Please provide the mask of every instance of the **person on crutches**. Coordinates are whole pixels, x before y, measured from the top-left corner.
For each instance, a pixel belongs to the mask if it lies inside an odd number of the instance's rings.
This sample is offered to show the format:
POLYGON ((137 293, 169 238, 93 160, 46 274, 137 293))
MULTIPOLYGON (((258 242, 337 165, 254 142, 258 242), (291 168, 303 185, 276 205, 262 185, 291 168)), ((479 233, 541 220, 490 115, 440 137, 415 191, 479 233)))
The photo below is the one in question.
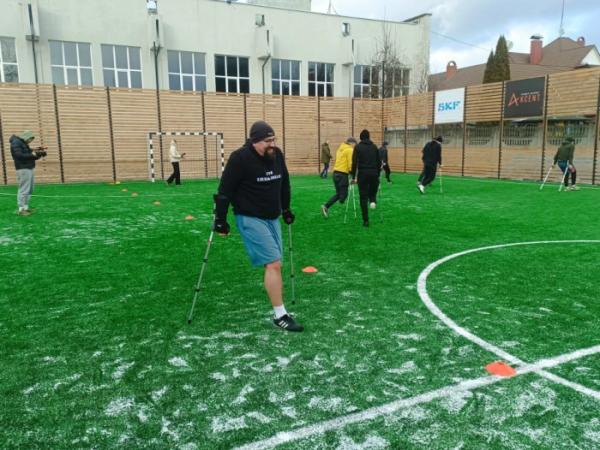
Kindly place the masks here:
POLYGON ((325 204, 321 205, 322 215, 326 218, 328 218, 330 207, 339 201, 342 205, 348 196, 349 182, 348 176, 352 166, 352 158, 354 146, 356 145, 356 140, 352 137, 348 137, 344 143, 340 144, 336 152, 335 162, 333 174, 333 181, 336 193, 325 204))
POLYGON ((291 238, 291 225, 296 219, 290 208, 291 197, 290 180, 283 153, 276 145, 274 129, 264 121, 258 121, 251 126, 249 138, 242 147, 231 154, 220 181, 218 192, 215 196, 215 218, 213 230, 218 233, 227 235, 230 229, 227 219, 228 207, 232 203, 237 226, 252 264, 264 267, 264 286, 274 311, 273 324, 286 331, 301 332, 304 328, 289 315, 283 303, 283 286, 281 264, 283 248, 281 226, 279 220, 280 215, 288 226, 291 238))
POLYGON ((575 146, 573 137, 567 137, 559 147, 554 157, 553 168, 557 163, 563 174, 564 191, 576 191, 580 189, 576 184, 576 169, 573 163, 575 146), (569 173, 571 177, 571 187, 569 187, 569 173))
POLYGON ((435 178, 438 166, 442 167, 442 145, 443 140, 442 136, 438 136, 425 145, 422 152, 423 169, 418 179, 417 188, 421 194, 425 194, 425 189, 435 178))

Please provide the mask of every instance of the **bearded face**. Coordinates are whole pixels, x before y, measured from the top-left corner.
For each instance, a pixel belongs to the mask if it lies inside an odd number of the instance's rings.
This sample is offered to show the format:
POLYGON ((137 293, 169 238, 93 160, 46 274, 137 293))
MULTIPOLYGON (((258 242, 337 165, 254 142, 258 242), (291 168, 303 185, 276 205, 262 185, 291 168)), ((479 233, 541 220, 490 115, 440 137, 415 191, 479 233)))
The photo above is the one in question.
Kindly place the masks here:
POLYGON ((275 160, 275 151, 276 141, 275 137, 270 137, 266 139, 253 144, 257 152, 264 158, 268 160, 275 160))

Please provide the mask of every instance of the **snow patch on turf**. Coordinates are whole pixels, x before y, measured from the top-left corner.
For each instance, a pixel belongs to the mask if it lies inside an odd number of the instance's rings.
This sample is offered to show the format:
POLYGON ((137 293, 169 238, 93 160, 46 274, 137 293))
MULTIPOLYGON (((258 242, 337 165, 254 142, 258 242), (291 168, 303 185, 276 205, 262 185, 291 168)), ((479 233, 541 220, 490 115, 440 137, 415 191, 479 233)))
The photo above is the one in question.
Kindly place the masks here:
POLYGON ((168 390, 168 386, 165 386, 160 389, 152 392, 151 397, 152 399, 155 403, 161 400, 164 395, 168 390))
POLYGON ((131 363, 126 363, 119 366, 117 368, 112 374, 112 378, 116 380, 120 380, 128 369, 134 366, 135 362, 129 362, 131 363))
POLYGON ((262 424, 270 423, 273 420, 259 412, 251 412, 239 417, 233 418, 221 417, 213 418, 211 426, 213 433, 222 433, 224 432, 240 430, 248 427, 246 423, 246 418, 250 418, 255 420, 262 424))
POLYGON ((417 368, 416 364, 412 361, 409 361, 405 363, 399 368, 397 368, 387 369, 386 372, 389 373, 400 375, 411 372, 415 371, 417 368))
POLYGON ((59 363, 63 363, 67 361, 66 360, 64 357, 58 357, 46 356, 42 358, 42 362, 48 365, 59 363))
POLYGON ((179 441, 179 436, 177 432, 172 430, 170 427, 171 423, 169 420, 164 417, 162 417, 161 424, 161 436, 166 435, 170 437, 175 441, 179 441))
POLYGON ((424 340, 422 336, 415 333, 410 333, 412 334, 393 334, 393 336, 401 340, 406 340, 419 341, 424 340))
POLYGON ((173 357, 168 360, 168 361, 172 366, 176 367, 185 368, 189 368, 188 364, 186 360, 180 357, 173 357))
POLYGON ((362 443, 354 441, 351 437, 347 436, 342 436, 336 450, 376 450, 390 448, 390 443, 386 440, 378 436, 371 435, 362 443))
POLYGON ((214 379, 214 380, 223 382, 227 381, 227 376, 220 372, 216 372, 211 374, 210 373, 210 378, 214 379))
POLYGON ((458 392, 447 397, 441 400, 441 406, 445 409, 452 414, 457 414, 468 402, 469 398, 473 397, 472 391, 465 391, 463 392, 458 392))
POLYGON ((40 387, 40 383, 36 383, 36 384, 25 389, 21 392, 25 395, 29 395, 40 387))
POLYGON ((600 419, 594 418, 586 428, 583 433, 585 438, 594 442, 595 443, 600 443, 600 419))
POLYGON ((318 396, 316 397, 312 397, 308 405, 309 408, 315 408, 323 411, 327 411, 331 412, 340 411, 344 409, 344 400, 339 397, 325 398, 318 396))
POLYGON ((247 385, 243 387, 238 396, 235 400, 233 400, 232 404, 237 405, 238 405, 247 401, 246 396, 247 395, 253 392, 254 392, 254 388, 251 385, 247 385))
POLYGON ((270 392, 269 396, 269 400, 271 403, 280 404, 288 401, 293 399, 297 396, 296 395, 293 391, 289 391, 284 394, 280 395, 275 394, 277 393, 270 392))
POLYGON ((119 398, 110 402, 110 403, 105 409, 105 414, 108 416, 113 417, 120 416, 128 411, 133 407, 135 403, 133 398, 119 398))
POLYGON ((517 417, 521 417, 534 407, 536 410, 536 415, 540 416, 550 411, 554 411, 558 409, 555 404, 555 402, 557 395, 555 391, 545 386, 538 382, 531 384, 532 388, 530 391, 526 391, 522 393, 516 398, 513 410, 513 415, 517 417))

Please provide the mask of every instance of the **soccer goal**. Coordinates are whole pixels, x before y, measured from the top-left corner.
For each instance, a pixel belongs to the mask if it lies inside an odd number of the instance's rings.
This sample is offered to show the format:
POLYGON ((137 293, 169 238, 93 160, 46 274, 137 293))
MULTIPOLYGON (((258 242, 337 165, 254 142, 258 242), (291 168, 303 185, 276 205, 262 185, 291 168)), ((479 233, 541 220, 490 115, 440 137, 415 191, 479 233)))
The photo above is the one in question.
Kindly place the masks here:
POLYGON ((165 180, 172 171, 169 154, 170 143, 173 139, 177 142, 178 152, 185 155, 180 163, 181 179, 220 178, 224 168, 224 136, 222 132, 195 131, 171 131, 167 132, 149 132, 147 137, 148 147, 148 171, 151 182, 155 182, 157 178, 165 180), (162 139, 162 146, 160 146, 160 139, 162 139))

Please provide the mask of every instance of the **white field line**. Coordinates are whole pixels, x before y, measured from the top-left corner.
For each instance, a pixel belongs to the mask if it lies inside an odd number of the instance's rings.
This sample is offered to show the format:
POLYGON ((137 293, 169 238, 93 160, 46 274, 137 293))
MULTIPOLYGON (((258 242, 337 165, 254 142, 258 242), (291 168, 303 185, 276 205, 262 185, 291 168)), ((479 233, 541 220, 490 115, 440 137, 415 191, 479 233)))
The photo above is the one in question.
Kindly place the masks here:
POLYGON ((489 376, 463 381, 412 397, 395 401, 356 413, 317 423, 286 432, 280 432, 270 438, 254 442, 235 448, 237 450, 252 450, 269 449, 290 442, 303 439, 332 430, 340 429, 348 425, 375 419, 382 416, 391 414, 400 410, 469 391, 529 373, 538 373, 544 369, 555 367, 568 362, 600 353, 600 344, 592 347, 561 355, 557 357, 545 359, 533 364, 527 364, 518 368, 514 377, 505 377, 489 376))
MULTIPOLYGON (((419 276, 417 284, 417 289, 420 297, 429 310, 446 325, 458 334, 478 345, 486 350, 515 365, 523 365, 527 363, 475 335, 457 324, 442 312, 433 301, 429 295, 426 288, 427 278, 435 268, 453 259, 469 254, 482 251, 519 246, 549 244, 600 243, 600 240, 559 240, 557 241, 537 241, 502 244, 472 249, 450 255, 433 262, 424 269, 419 276)), ((590 396, 600 401, 600 392, 591 389, 579 384, 570 381, 540 369, 535 373, 556 383, 573 389, 582 394, 590 396)))
MULTIPOLYGON (((119 195, 46 195, 32 194, 31 197, 48 198, 55 198, 59 199, 66 198, 112 198, 131 199, 131 193, 136 191, 129 191, 119 195)), ((176 197, 197 196, 202 195, 197 193, 181 194, 166 194, 158 193, 156 194, 138 194, 137 197, 163 198, 164 197, 176 197)), ((16 197, 17 193, 12 194, 10 193, 0 193, 0 196, 5 196, 16 197)))

